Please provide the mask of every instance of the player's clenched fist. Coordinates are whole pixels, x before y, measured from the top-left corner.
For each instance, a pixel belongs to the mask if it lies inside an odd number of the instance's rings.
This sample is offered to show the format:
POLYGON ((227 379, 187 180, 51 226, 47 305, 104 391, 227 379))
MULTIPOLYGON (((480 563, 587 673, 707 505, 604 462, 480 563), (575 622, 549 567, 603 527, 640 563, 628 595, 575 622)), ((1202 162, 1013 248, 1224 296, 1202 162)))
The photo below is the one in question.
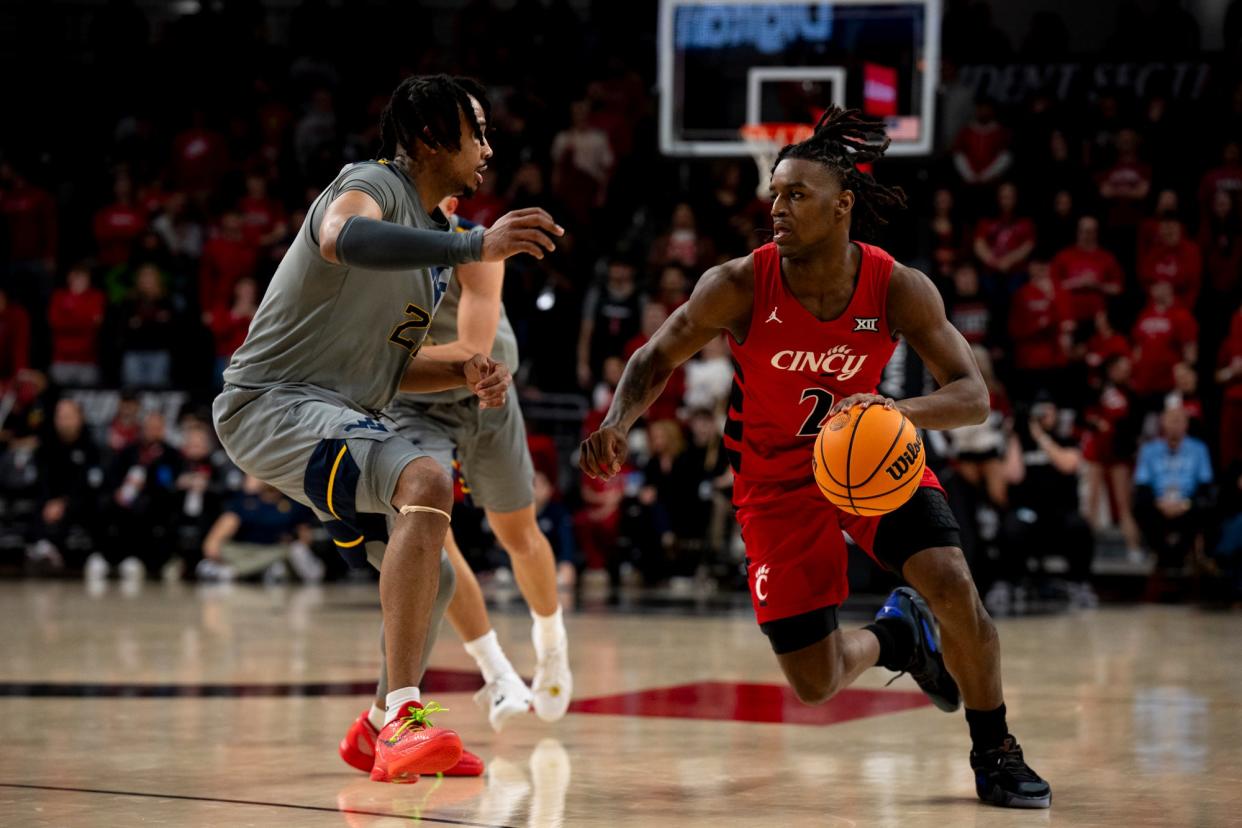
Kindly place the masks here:
POLYGON ((485 262, 501 261, 519 253, 527 253, 541 260, 546 253, 555 249, 554 237, 562 236, 565 232, 544 209, 531 207, 513 211, 504 215, 485 231, 483 237, 481 260, 485 262))
POLYGON ((467 386, 479 399, 479 408, 498 408, 505 404, 509 387, 511 383, 511 376, 507 366, 482 354, 476 354, 465 363, 463 368, 467 386))
POLYGON ((580 470, 594 478, 610 479, 620 470, 626 459, 628 452, 628 443, 625 435, 621 430, 611 427, 603 427, 593 433, 581 444, 579 462, 580 470))

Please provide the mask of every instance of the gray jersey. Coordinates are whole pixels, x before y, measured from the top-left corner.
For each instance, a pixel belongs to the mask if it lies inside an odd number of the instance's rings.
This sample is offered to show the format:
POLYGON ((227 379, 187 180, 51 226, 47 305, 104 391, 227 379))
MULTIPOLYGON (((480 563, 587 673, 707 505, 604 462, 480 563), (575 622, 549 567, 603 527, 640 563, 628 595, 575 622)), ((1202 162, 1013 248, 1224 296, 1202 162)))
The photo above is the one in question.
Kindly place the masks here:
MULTIPOLYGON (((425 343, 429 345, 453 343, 459 338, 458 315, 462 288, 460 280, 453 279, 434 318, 425 343)), ((498 327, 490 355, 493 359, 506 365, 511 373, 517 373, 519 359, 516 336, 506 314, 503 304, 501 304, 498 327)), ((396 402, 409 398, 424 402, 455 402, 473 396, 468 388, 462 387, 445 391, 415 394, 401 394, 396 402)))
POLYGON ((235 352, 224 374, 225 383, 247 390, 292 385, 309 385, 332 390, 368 412, 384 408, 396 393, 408 362, 420 347, 451 278, 452 268, 420 268, 407 271, 375 271, 328 262, 319 251, 317 230, 330 203, 343 192, 357 189, 371 196, 383 209, 383 220, 423 229, 450 229, 440 213, 428 216, 412 182, 395 167, 383 162, 366 162, 346 167, 312 205, 301 230, 274 275, 242 346, 235 352))

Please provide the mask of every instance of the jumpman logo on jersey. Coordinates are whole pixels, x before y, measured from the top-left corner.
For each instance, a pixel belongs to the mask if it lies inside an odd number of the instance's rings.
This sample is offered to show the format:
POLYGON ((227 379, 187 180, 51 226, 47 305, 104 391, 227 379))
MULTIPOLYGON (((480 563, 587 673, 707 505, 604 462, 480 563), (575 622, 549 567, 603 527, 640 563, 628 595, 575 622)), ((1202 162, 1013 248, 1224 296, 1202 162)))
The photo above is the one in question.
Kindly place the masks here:
POLYGON ((774 321, 783 325, 783 321, 777 316, 778 307, 774 305, 769 316, 765 323, 765 324, 774 321))

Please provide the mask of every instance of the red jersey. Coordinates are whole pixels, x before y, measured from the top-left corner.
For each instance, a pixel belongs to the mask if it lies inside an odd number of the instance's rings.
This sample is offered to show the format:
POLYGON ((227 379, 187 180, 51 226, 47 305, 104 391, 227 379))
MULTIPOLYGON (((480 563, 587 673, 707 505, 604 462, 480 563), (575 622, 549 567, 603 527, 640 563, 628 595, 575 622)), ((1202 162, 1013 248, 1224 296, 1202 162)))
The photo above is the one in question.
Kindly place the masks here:
POLYGON ((740 345, 728 339, 735 363, 734 387, 723 442, 736 474, 734 504, 741 506, 756 499, 750 484, 772 483, 804 485, 813 479, 811 454, 818 431, 835 401, 856 393, 874 393, 896 344, 887 326, 886 303, 894 259, 878 247, 857 243, 862 253, 858 277, 850 303, 836 319, 822 322, 805 309, 785 284, 775 243, 754 250, 754 303, 746 340, 740 345))

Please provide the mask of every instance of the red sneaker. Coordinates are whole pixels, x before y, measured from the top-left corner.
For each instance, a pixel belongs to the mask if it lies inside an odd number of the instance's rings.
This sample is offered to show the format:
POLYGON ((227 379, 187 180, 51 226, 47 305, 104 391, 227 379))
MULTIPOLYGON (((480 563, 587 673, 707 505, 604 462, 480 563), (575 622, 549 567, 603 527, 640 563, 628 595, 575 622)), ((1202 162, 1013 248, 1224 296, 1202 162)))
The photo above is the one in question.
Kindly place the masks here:
POLYGON ((341 741, 338 748, 339 755, 349 766, 369 774, 375 763, 375 745, 378 732, 369 720, 369 710, 362 713, 351 725, 346 735, 341 741))
MULTIPOLYGON (((369 774, 375 763, 375 745, 378 733, 370 721, 369 710, 363 712, 354 722, 340 744, 338 750, 341 757, 350 766, 369 774)), ((474 777, 481 776, 486 768, 482 758, 463 748, 460 759, 456 765, 443 772, 444 776, 457 777, 474 777)))
POLYGON ((432 726, 428 715, 446 710, 436 703, 431 703, 425 708, 416 701, 404 704, 404 714, 391 721, 376 735, 375 761, 371 771, 371 780, 404 783, 415 782, 420 774, 432 774, 441 773, 455 766, 461 758, 463 748, 460 738, 454 731, 432 726))

